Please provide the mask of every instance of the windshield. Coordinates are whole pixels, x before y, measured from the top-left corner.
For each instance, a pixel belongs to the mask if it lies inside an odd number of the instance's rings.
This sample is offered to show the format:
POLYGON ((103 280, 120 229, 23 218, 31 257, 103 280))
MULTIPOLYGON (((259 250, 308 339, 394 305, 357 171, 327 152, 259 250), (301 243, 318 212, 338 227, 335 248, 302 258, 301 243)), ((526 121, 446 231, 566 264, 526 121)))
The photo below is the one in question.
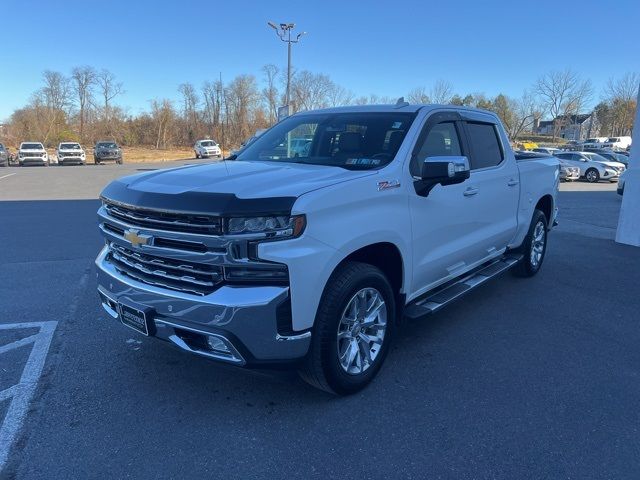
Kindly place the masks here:
POLYGON ((5 148, 3 144, 1 142, 0 144, 0 150, 5 150, 5 148))
POLYGON ((199 144, 204 147, 211 147, 216 145, 217 144, 213 141, 203 141, 199 144))
POLYGON ((22 143, 21 149, 38 149, 42 150, 43 148, 42 144, 40 143, 24 143, 23 145, 22 143))
POLYGON ((59 148, 65 150, 63 149, 79 150, 81 149, 80 145, 77 143, 62 143, 59 148))
POLYGON ((96 148, 117 148, 117 146, 115 143, 111 142, 105 142, 101 143, 96 144, 96 148))
POLYGON ((593 153, 584 153, 585 156, 587 156, 587 158, 593 161, 602 162, 606 162, 610 161, 610 160, 600 155, 593 153))
POLYGON ((611 137, 606 140, 609 142, 615 143, 620 141, 620 139, 616 137, 611 137))
POLYGON ((295 115, 284 120, 247 145, 238 155, 237 160, 261 160, 335 166, 350 169, 374 169, 383 167, 394 158, 415 116, 413 113, 389 112, 391 113, 324 113, 295 115))

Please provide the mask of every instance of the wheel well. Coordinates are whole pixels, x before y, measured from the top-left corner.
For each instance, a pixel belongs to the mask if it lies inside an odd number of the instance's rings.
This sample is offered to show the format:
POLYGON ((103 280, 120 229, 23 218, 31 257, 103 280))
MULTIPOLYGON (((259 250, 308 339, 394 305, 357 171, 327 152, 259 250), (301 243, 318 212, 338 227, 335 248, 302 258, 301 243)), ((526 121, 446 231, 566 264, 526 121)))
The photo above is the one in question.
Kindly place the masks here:
POLYGON ((545 215, 548 223, 550 223, 552 218, 553 199, 552 199, 551 195, 545 195, 540 199, 536 205, 535 209, 541 210, 545 215))
POLYGON ((373 265, 380 269, 387 277, 394 291, 398 295, 403 285, 403 268, 402 257, 398 248, 392 243, 383 242, 369 245, 353 252, 344 259, 341 264, 347 261, 356 261, 373 265))

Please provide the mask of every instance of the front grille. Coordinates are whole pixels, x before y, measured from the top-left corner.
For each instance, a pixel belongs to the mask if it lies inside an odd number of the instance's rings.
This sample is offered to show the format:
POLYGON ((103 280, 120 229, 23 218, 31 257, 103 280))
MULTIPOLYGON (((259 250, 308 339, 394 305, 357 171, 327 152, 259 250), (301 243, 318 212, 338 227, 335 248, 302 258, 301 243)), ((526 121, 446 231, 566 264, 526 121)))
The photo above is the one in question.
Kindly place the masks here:
POLYGON ((145 254, 111 243, 109 247, 108 261, 112 263, 119 272, 138 281, 152 285, 200 295, 205 295, 214 291, 223 280, 222 267, 172 259, 145 254))
POLYGON ((204 215, 175 213, 133 208, 106 202, 105 207, 109 215, 114 218, 125 222, 129 225, 138 227, 197 234, 220 235, 222 231, 221 217, 204 215))

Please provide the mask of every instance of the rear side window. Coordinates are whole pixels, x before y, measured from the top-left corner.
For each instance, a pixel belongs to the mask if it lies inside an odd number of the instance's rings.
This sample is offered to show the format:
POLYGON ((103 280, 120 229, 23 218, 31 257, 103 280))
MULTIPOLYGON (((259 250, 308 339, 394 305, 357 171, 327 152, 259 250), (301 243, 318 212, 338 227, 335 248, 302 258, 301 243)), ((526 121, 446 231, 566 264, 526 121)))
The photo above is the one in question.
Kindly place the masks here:
POLYGON ((468 122, 466 125, 472 154, 471 160, 471 169, 474 170, 497 166, 503 161, 503 153, 498 138, 498 134, 494 124, 468 122))

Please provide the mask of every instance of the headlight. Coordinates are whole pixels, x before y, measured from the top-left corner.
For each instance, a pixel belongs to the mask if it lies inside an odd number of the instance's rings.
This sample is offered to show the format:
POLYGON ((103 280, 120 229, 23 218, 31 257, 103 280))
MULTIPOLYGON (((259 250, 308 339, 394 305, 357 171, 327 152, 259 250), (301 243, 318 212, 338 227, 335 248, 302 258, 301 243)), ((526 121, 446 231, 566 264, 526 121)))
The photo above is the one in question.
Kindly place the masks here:
POLYGON ((266 216, 245 218, 247 217, 232 218, 228 219, 227 229, 227 233, 231 235, 246 234, 263 234, 268 238, 283 238, 281 237, 294 238, 300 236, 303 232, 306 225, 306 219, 304 215, 297 215, 293 216, 266 216))

